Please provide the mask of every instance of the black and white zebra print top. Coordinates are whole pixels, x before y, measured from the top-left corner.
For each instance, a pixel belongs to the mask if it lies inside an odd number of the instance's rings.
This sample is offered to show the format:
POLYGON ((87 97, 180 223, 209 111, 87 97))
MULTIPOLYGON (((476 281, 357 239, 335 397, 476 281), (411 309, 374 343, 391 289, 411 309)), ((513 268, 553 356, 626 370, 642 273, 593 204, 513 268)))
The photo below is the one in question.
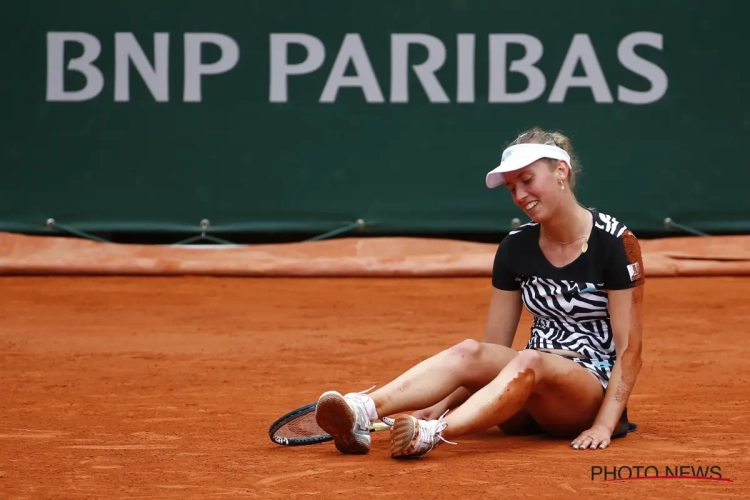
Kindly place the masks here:
POLYGON ((543 348, 573 350, 596 362, 600 361, 612 366, 616 359, 608 305, 608 291, 635 287, 644 281, 644 272, 638 242, 631 231, 615 218, 591 209, 594 221, 586 252, 570 264, 560 268, 553 266, 543 254, 539 245, 540 226, 533 222, 527 223, 505 237, 499 246, 494 261, 492 281, 494 287, 504 290, 521 290, 524 305, 533 316, 534 320, 527 348, 543 348))

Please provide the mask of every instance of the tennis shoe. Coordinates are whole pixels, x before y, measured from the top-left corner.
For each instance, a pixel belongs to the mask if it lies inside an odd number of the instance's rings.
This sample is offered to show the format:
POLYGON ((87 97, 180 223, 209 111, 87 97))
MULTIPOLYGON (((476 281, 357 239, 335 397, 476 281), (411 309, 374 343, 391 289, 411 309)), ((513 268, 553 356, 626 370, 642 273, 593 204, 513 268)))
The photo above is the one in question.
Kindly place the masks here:
POLYGON ((318 401, 316 409, 316 422, 322 429, 333 437, 334 444, 340 452, 348 454, 365 454, 369 452, 371 443, 370 429, 371 421, 366 406, 370 397, 362 393, 350 393, 343 396, 335 391, 328 391, 321 395, 318 401))
POLYGON ((391 458, 421 458, 444 442, 451 444, 457 444, 446 440, 441 436, 448 424, 443 420, 446 412, 437 420, 422 420, 410 415, 397 415, 391 430, 391 458))

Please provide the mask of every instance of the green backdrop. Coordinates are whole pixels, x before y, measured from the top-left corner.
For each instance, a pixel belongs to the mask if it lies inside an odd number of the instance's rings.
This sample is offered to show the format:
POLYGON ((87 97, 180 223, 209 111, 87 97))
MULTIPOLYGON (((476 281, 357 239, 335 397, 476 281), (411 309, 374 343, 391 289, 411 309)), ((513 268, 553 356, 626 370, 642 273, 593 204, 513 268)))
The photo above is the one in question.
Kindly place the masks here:
POLYGON ((215 231, 325 231, 363 218, 372 232, 505 231, 520 213, 505 189, 487 190, 484 175, 498 163, 502 149, 519 131, 534 125, 562 130, 571 137, 584 167, 578 190, 580 202, 616 216, 635 230, 662 230, 665 217, 703 231, 747 231, 750 227, 746 146, 750 131, 750 66, 746 63, 748 2, 679 0, 491 2, 460 0, 402 1, 284 1, 178 0, 155 2, 72 0, 65 2, 29 0, 0 6, 3 72, 0 88, 4 100, 0 152, 4 175, 0 188, 0 230, 44 231, 47 218, 85 230, 129 231, 191 229, 207 218, 215 231))

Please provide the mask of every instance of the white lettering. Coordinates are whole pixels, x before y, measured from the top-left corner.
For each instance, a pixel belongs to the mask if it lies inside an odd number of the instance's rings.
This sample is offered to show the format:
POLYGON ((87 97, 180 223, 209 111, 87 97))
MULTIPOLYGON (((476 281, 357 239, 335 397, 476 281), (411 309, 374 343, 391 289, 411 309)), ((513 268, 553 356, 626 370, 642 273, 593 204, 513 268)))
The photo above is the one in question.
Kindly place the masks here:
POLYGON ((489 102, 512 102, 516 103, 533 101, 542 95, 546 86, 546 78, 542 71, 534 65, 541 59, 543 52, 543 46, 540 40, 530 35, 522 34, 494 34, 489 36, 489 57, 490 61, 489 76, 489 102), (523 74, 528 82, 527 88, 521 92, 513 93, 508 93, 506 72, 507 60, 507 46, 512 43, 523 45, 525 52, 524 57, 519 60, 515 60, 510 64, 509 71, 523 74))
POLYGON ((79 32, 47 32, 47 82, 46 97, 47 101, 83 101, 91 99, 100 94, 104 85, 104 78, 101 71, 92 64, 101 53, 101 44, 97 38, 87 33, 79 32), (65 90, 64 82, 65 78, 65 70, 80 72, 85 77, 86 83, 81 90, 65 90), (70 60, 65 68, 65 56, 64 47, 66 42, 76 42, 83 46, 83 54, 70 60))
POLYGON ((184 33, 184 59, 185 63, 184 74, 184 88, 183 101, 188 102, 200 102, 202 98, 202 75, 215 75, 224 73, 234 68, 239 59, 239 47, 235 40, 226 35, 217 33, 184 33), (202 44, 214 44, 220 48, 221 54, 218 61, 208 64, 203 63, 201 59, 202 44))
POLYGON ((357 87, 361 88, 367 102, 372 103, 381 103, 385 101, 361 38, 359 34, 347 34, 345 37, 320 98, 320 102, 330 103, 335 101, 340 87, 357 87), (356 76, 344 76, 350 61, 356 70, 356 76))
POLYGON ((462 103, 473 103, 475 100, 475 34, 459 34, 457 37, 458 50, 457 61, 457 102, 462 103))
MULTIPOLYGON (((420 85, 429 101, 436 104, 451 102, 437 74, 447 61, 446 45, 440 38, 424 33, 391 33, 390 38, 390 96, 378 80, 370 55, 383 54, 384 46, 368 52, 360 33, 346 33, 321 92, 319 102, 335 104, 344 88, 360 89, 366 103, 408 103, 416 85, 420 85), (410 61, 410 53, 426 54, 421 62, 410 61)), ((523 103, 539 100, 545 93, 553 78, 538 68, 545 51, 541 40, 532 35, 520 33, 488 34, 488 65, 486 97, 488 103, 523 103), (509 82, 522 82, 521 76, 527 82, 510 92, 509 82), (519 57, 511 60, 512 48, 518 50, 519 57)), ((85 101, 101 95, 106 79, 96 63, 102 52, 102 43, 96 36, 83 32, 47 32, 46 100, 51 101, 85 101)), ((153 53, 143 48, 132 32, 116 32, 114 36, 114 65, 112 77, 115 102, 131 102, 131 77, 134 69, 156 102, 169 102, 170 33, 161 32, 153 33, 153 53)), ((321 39, 307 33, 270 33, 269 100, 273 103, 289 102, 291 77, 310 74, 320 70, 326 60, 326 48, 321 39)), ((665 96, 669 87, 668 76, 664 69, 638 51, 644 46, 663 51, 664 37, 660 33, 640 31, 628 34, 618 43, 616 56, 621 67, 644 80, 641 86, 618 84, 616 98, 619 102, 641 105, 657 102, 665 96)), ((183 101, 201 103, 203 76, 225 74, 239 63, 240 49, 235 39, 220 33, 184 33, 184 78, 183 101), (219 50, 218 61, 204 61, 203 50, 208 44, 219 50)), ((584 32, 574 35, 548 95, 548 103, 564 103, 572 88, 589 89, 595 103, 613 103, 614 98, 590 36, 584 32)), ((475 103, 478 91, 484 97, 485 87, 477 88, 476 33, 457 33, 456 38, 455 73, 445 78, 456 78, 455 103, 475 103)), ((609 67, 615 54, 608 54, 609 67)))
POLYGON ((590 87, 596 103, 612 103, 613 99, 589 36, 585 34, 578 34, 574 37, 550 95, 548 101, 555 103, 560 103, 564 101, 568 89, 572 87, 590 87), (573 76, 579 60, 585 72, 585 76, 573 76))
POLYGON ((424 46, 428 52, 427 58, 424 62, 412 66, 417 77, 431 102, 445 103, 450 102, 449 98, 434 74, 444 63, 446 59, 446 50, 441 40, 431 35, 421 34, 391 34, 391 91, 390 102, 405 103, 409 101, 408 86, 408 52, 410 44, 418 44, 424 46))
POLYGON ((305 74, 313 72, 320 68, 325 58, 325 47, 319 39, 311 35, 291 33, 293 34, 270 34, 270 102, 288 102, 288 76, 305 74), (298 44, 304 46, 307 52, 306 60, 296 64, 288 64, 288 48, 289 44, 298 44))
POLYGON ((668 86, 668 79, 664 70, 655 64, 638 56, 634 50, 637 45, 646 45, 663 50, 663 36, 657 33, 645 32, 634 32, 623 38, 618 47, 618 59, 624 67, 645 78, 652 84, 650 90, 642 92, 634 91, 622 86, 618 86, 618 101, 634 104, 648 104, 660 100, 666 93, 668 86))
POLYGON ((169 33, 154 33, 154 65, 152 66, 138 42, 132 33, 115 33, 115 93, 114 101, 119 102, 128 102, 130 98, 130 65, 131 61, 156 101, 166 103, 169 99, 168 73, 169 61, 168 57, 169 39, 169 33))

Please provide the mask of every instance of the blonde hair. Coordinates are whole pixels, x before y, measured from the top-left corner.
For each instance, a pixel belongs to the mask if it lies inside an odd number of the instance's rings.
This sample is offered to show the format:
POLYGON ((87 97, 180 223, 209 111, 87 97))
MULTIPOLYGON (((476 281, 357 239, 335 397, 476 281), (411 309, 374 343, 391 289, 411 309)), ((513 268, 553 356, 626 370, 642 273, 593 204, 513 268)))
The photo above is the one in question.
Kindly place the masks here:
MULTIPOLYGON (((556 146, 565 150, 571 158, 568 180, 571 190, 574 190, 576 183, 576 176, 581 174, 582 168, 578 158, 575 156, 571 142, 569 138, 563 134, 557 131, 546 131, 538 127, 533 127, 519 135, 508 147, 519 144, 542 144, 556 146)), ((552 169, 556 164, 557 160, 548 159, 552 169)))

